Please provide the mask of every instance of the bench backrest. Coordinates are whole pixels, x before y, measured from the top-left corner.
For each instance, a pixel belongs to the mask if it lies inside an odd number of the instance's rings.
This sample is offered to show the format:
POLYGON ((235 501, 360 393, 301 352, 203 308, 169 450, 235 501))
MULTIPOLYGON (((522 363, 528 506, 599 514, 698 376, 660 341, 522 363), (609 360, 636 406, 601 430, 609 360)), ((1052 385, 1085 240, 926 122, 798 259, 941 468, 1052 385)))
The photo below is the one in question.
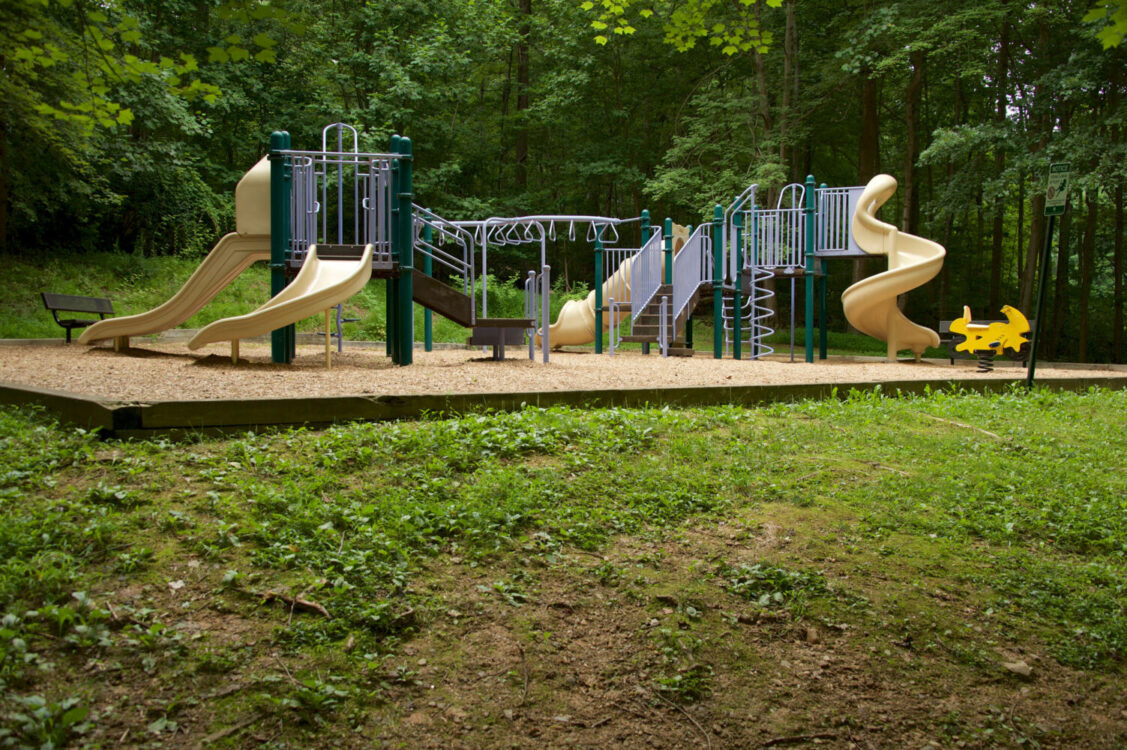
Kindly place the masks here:
POLYGON ((46 309, 53 311, 64 311, 114 315, 111 299, 42 292, 41 295, 46 309))

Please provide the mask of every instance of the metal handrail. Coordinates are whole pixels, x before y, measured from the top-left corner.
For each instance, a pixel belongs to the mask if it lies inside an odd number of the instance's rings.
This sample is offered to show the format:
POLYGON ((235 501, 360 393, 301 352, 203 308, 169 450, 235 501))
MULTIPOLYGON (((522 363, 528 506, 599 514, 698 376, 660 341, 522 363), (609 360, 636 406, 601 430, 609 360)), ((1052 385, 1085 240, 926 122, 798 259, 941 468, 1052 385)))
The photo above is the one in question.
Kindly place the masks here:
POLYGON ((661 231, 656 231, 634 256, 631 268, 631 292, 630 299, 631 321, 635 322, 656 295, 662 283, 662 265, 664 250, 664 239, 661 231))
POLYGON ((533 326, 528 330, 529 344, 529 360, 535 360, 535 337, 539 329, 541 339, 542 359, 545 364, 549 363, 550 340, 550 297, 551 293, 550 274, 550 266, 542 264, 540 274, 533 270, 529 271, 524 285, 525 301, 524 307, 525 317, 533 321, 533 326))
POLYGON ((711 235, 712 224, 708 222, 699 224, 673 259, 673 297, 672 301, 673 319, 677 320, 688 305, 692 297, 702 284, 712 280, 713 261, 711 235))
MULTIPOLYGON (((280 152, 286 160, 291 172, 291 235, 289 261, 299 264, 303 263, 311 245, 320 243, 370 245, 374 246, 373 262, 385 262, 391 259, 391 166, 400 155, 363 153, 356 151, 307 151, 288 149, 280 152), (352 180, 352 209, 346 208, 345 185, 352 180), (345 219, 351 214, 351 234, 345 233, 345 219), (329 226, 330 217, 334 214, 334 227, 329 226)), ((327 149, 330 131, 336 126, 338 148, 343 148, 344 130, 355 130, 337 123, 323 130, 323 142, 327 149)), ((357 147, 353 132, 353 149, 357 147)))
MULTIPOLYGON (((737 283, 742 269, 736 267, 735 238, 737 234, 735 230, 735 215, 742 213, 745 217, 743 225, 746 227, 751 225, 747 218, 748 214, 755 209, 755 201, 758 184, 752 184, 736 197, 725 210, 724 215, 722 243, 724 256, 725 281, 737 283)), ((748 254, 743 252, 743 264, 746 268, 753 260, 748 258, 748 254)))

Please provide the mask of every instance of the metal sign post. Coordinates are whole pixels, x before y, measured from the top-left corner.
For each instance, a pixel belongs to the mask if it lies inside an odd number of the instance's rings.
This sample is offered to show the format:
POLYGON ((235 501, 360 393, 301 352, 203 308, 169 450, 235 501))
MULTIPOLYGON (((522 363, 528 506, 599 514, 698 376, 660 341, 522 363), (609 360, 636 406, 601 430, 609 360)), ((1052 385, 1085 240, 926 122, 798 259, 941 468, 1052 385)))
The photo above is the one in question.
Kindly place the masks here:
POLYGON ((1037 357, 1044 317, 1043 305, 1047 287, 1051 247, 1056 217, 1066 211, 1070 178, 1070 163, 1055 163, 1050 165, 1049 178, 1047 187, 1044 214, 1049 217, 1049 222, 1045 235, 1041 260, 1039 285, 1026 383, 1027 390, 1033 387, 1037 357))

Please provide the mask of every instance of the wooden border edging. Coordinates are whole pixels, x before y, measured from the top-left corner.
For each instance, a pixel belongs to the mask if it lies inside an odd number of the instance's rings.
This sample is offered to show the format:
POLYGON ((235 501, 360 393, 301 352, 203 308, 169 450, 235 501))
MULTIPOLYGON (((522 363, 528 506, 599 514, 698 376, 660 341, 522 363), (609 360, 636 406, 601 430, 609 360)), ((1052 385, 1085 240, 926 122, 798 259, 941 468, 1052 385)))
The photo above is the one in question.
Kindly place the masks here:
MULTIPOLYGON (((81 394, 0 382, 0 403, 15 405, 40 404, 61 420, 89 429, 100 429, 105 436, 122 438, 224 433, 304 425, 317 428, 348 421, 386 421, 490 411, 515 411, 528 406, 538 407, 569 406, 582 408, 740 405, 752 406, 809 399, 847 398, 851 392, 880 392, 887 396, 921 395, 927 392, 961 390, 980 393, 1004 392, 1021 380, 969 380, 947 379, 841 383, 689 387, 499 393, 362 396, 139 402, 115 402, 81 394)), ((1127 376, 1043 379, 1037 385, 1055 390, 1082 391, 1094 386, 1112 389, 1127 389, 1127 376)))

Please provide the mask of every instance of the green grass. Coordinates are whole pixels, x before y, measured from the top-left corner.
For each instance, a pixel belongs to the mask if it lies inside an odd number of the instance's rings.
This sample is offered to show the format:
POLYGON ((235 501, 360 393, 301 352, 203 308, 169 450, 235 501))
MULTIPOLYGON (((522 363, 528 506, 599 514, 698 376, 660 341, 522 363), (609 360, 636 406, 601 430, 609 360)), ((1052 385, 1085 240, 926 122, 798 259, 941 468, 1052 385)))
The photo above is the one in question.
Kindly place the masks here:
POLYGON ((912 644, 916 667, 889 657, 880 668, 894 684, 929 668, 971 691, 993 679, 1000 647, 1041 654, 1064 669, 1089 670, 1122 689, 1127 645, 1127 481, 1120 468, 1127 445, 1127 392, 1050 393, 890 398, 858 392, 846 400, 774 405, 763 409, 537 410, 189 441, 107 442, 25 410, 0 409, 0 687, 26 710, 8 709, 5 731, 27 745, 49 736, 109 743, 127 729, 154 737, 194 720, 201 735, 234 710, 284 722, 298 742, 326 733, 332 745, 395 705, 410 699, 416 679, 402 651, 435 643, 430 659, 455 658, 447 621, 511 617, 532 650, 551 642, 520 616, 566 583, 576 603, 596 588, 660 627, 643 626, 633 646, 653 689, 671 701, 721 706, 737 678, 754 690, 756 656, 724 634, 744 620, 806 623, 857 634, 837 649, 889 654, 889 642, 912 644), (114 665, 115 680, 162 702, 143 716, 104 710, 117 700, 88 670, 91 663, 114 665), (255 686, 231 705, 195 697, 219 679, 255 686), (199 638, 173 625, 184 618, 207 618, 219 630, 199 638), (728 546, 707 542, 719 527, 735 529, 728 546), (332 618, 299 607, 288 596, 317 602, 332 618), (249 635, 241 639, 221 633, 227 617, 249 635), (280 673, 270 653, 283 654, 293 673, 280 673))

